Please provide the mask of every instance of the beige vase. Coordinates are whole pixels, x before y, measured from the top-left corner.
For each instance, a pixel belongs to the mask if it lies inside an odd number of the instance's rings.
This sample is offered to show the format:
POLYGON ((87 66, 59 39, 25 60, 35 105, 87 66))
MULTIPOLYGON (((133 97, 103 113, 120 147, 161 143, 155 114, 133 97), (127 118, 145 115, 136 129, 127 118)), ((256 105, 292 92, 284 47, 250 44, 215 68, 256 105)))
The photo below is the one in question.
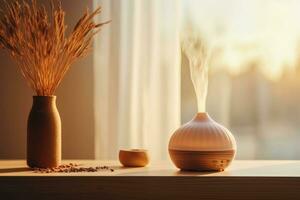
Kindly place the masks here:
POLYGON ((177 130, 175 132, 172 136, 169 143, 169 152, 171 159, 175 165, 179 168, 183 170, 188 170, 209 171, 214 170, 221 171, 225 169, 231 162, 234 158, 236 151, 236 143, 234 138, 230 131, 213 120, 209 116, 207 113, 198 113, 191 121, 185 124, 177 130))
POLYGON ((55 167, 60 165, 61 159, 61 121, 59 113, 56 106, 56 96, 34 96, 32 108, 28 118, 27 137, 27 163, 29 167, 37 167, 42 168, 55 167))

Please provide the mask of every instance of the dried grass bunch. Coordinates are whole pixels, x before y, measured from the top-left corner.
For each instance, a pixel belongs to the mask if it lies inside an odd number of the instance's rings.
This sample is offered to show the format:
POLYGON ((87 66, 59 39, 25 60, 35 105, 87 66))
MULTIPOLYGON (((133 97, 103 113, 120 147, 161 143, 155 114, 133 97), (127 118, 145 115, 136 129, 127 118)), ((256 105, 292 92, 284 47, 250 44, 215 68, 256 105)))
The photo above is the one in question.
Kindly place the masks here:
POLYGON ((13 60, 17 62, 18 67, 28 83, 38 96, 44 96, 53 95, 58 86, 69 69, 71 64, 79 58, 84 57, 90 50, 93 36, 97 33, 100 27, 108 22, 97 24, 92 19, 101 12, 101 6, 91 13, 87 10, 77 23, 69 36, 66 36, 65 13, 61 5, 61 1, 51 1, 50 13, 45 6, 39 6, 35 0, 31 0, 29 4, 23 0, 21 1, 17 0, 15 1, 7 1, 1 4, 1 9, 0 14, 2 18, 0 21, 0 45, 8 51, 13 60))

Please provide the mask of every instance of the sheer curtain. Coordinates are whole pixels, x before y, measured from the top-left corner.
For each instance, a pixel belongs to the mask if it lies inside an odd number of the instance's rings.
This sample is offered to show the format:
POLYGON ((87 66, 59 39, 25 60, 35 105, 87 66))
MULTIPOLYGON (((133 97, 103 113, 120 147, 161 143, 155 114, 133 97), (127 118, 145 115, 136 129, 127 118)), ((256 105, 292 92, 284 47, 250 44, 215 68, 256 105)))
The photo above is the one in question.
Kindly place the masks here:
POLYGON ((105 159, 116 159, 119 148, 144 148, 149 150, 152 159, 167 159, 167 149, 169 137, 180 124, 180 60, 179 37, 179 2, 175 0, 94 0, 94 6, 102 6, 103 12, 97 21, 112 20, 109 26, 103 29, 95 41, 94 54, 95 131, 95 147, 96 158, 105 159))

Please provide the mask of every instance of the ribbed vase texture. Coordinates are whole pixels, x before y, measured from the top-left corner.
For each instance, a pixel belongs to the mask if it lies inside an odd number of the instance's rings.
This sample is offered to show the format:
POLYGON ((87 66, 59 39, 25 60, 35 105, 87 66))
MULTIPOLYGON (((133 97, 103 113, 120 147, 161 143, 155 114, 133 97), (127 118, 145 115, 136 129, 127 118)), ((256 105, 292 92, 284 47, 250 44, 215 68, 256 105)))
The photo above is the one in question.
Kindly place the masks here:
POLYGON ((172 160, 177 167, 181 169, 192 170, 222 170, 226 168, 234 158, 236 150, 236 143, 234 137, 229 130, 224 127, 211 119, 207 113, 198 113, 191 121, 185 124, 177 130, 175 132, 172 136, 169 143, 169 150, 170 156, 172 160))

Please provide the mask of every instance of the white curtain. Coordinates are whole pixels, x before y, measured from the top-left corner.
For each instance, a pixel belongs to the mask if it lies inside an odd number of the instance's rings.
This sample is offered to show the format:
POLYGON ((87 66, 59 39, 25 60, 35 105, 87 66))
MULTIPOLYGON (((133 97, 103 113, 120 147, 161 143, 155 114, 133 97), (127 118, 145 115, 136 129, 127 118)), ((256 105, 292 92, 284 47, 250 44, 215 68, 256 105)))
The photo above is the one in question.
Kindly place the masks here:
POLYGON ((103 11, 97 21, 113 20, 110 24, 102 29, 95 42, 94 49, 95 119, 95 151, 97 159, 116 159, 120 148, 144 148, 149 150, 152 160, 159 160, 168 158, 167 148, 170 136, 174 130, 180 126, 180 60, 179 37, 179 2, 174 0, 94 0, 94 7, 101 5, 103 11))

